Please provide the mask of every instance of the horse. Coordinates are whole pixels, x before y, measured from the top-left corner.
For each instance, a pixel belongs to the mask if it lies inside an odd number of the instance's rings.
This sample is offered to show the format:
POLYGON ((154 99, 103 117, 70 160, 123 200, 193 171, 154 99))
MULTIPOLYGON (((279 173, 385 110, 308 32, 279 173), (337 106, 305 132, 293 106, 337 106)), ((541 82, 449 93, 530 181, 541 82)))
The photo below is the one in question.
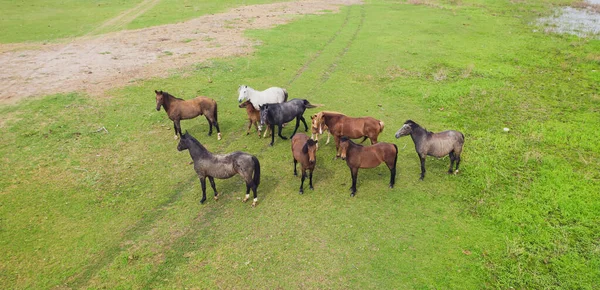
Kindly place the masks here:
POLYGON ((272 87, 267 89, 263 91, 257 91, 250 87, 245 85, 241 85, 238 89, 239 96, 237 101, 240 103, 246 99, 250 101, 253 105, 256 110, 260 110, 260 106, 265 104, 276 103, 282 103, 287 101, 288 95, 287 91, 285 89, 277 87, 272 87))
POLYGON ((439 158, 449 154, 450 158, 450 167, 447 174, 455 174, 459 172, 460 156, 464 142, 464 135, 458 131, 451 130, 435 133, 428 131, 413 121, 408 119, 401 128, 396 132, 395 137, 399 138, 403 136, 410 135, 415 145, 415 149, 420 158, 421 170, 420 180, 423 180, 425 175, 425 159, 427 155, 433 156, 439 158), (453 165, 456 160, 456 169, 453 173, 453 165))
MULTIPOLYGON (((261 135, 262 126, 259 125, 260 119, 260 111, 255 109, 251 102, 249 101, 245 101, 239 105, 239 108, 245 108, 248 116, 249 122, 249 123, 246 136, 250 134, 250 130, 253 124, 255 125, 259 137, 260 139, 261 135)), ((267 125, 267 129, 265 132, 263 137, 266 136, 269 131, 269 127, 267 125)))
POLYGON ((316 163, 316 149, 317 141, 312 140, 305 134, 300 133, 293 136, 291 140, 291 147, 294 164, 294 176, 297 176, 297 163, 300 162, 302 171, 301 182, 299 193, 303 195, 303 184, 306 177, 306 170, 309 170, 309 189, 314 190, 312 182, 313 173, 316 163))
POLYGON ((346 161, 351 173, 352 178, 351 195, 354 198, 356 191, 357 174, 359 168, 374 168, 382 163, 386 163, 391 173, 389 187, 393 188, 395 181, 396 169, 398 150, 397 146, 394 144, 382 142, 369 146, 365 146, 355 143, 347 137, 342 137, 340 140, 340 144, 341 158, 346 161))
POLYGON ((206 178, 207 176, 214 192, 214 199, 218 201, 218 193, 213 178, 226 179, 238 174, 243 178, 246 184, 246 194, 242 202, 246 202, 249 198, 249 193, 251 189, 254 196, 252 207, 255 207, 257 202, 257 188, 260 183, 260 163, 256 157, 247 153, 238 151, 228 154, 213 154, 206 149, 198 140, 186 132, 180 139, 177 149, 179 151, 188 150, 193 161, 195 170, 200 180, 202 191, 202 198, 200 202, 202 205, 206 200, 206 178))
POLYGON ((328 111, 322 111, 313 116, 313 127, 322 128, 326 126, 334 138, 336 145, 336 157, 340 156, 339 148, 340 138, 344 136, 353 139, 363 137, 362 144, 368 137, 372 144, 377 144, 378 135, 384 130, 384 122, 371 117, 359 117, 357 118, 349 117, 341 113, 328 111))
POLYGON ((288 139, 281 135, 283 124, 289 122, 295 118, 296 120, 296 124, 293 132, 290 138, 294 136, 299 126, 300 120, 304 125, 306 131, 308 131, 308 127, 303 116, 304 111, 308 108, 314 108, 318 106, 312 105, 307 99, 292 99, 290 101, 278 104, 265 104, 260 107, 261 125, 268 123, 272 133, 270 146, 273 146, 274 140, 274 126, 278 125, 278 136, 286 141, 288 139))
MULTIPOLYGON (((316 119, 317 114, 311 116, 311 139, 318 141, 318 137, 324 133, 322 132, 327 132, 327 140, 325 144, 325 145, 329 144, 331 135, 330 131, 329 131, 327 126, 321 122, 320 124, 317 124, 316 119)), ((318 142, 317 144, 317 150, 318 148, 318 142)))
POLYGON ((215 100, 205 97, 199 96, 193 99, 185 100, 175 97, 166 92, 155 90, 156 96, 156 110, 159 112, 161 105, 167 113, 168 117, 174 122, 175 138, 182 135, 180 123, 180 120, 191 119, 203 114, 209 122, 209 131, 208 136, 212 136, 213 124, 218 132, 218 140, 221 140, 222 136, 218 124, 217 104, 215 100))

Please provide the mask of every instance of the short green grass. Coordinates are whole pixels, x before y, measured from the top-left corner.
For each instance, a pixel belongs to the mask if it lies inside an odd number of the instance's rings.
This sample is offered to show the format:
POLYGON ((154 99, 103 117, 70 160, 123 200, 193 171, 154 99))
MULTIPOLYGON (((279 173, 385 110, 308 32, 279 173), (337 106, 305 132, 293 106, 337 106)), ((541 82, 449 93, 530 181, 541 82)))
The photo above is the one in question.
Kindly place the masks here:
POLYGON ((166 79, 147 80, 143 84, 113 91, 110 98, 96 99, 74 93, 22 101, 18 105, 0 107, 0 155, 5 165, 0 168, 0 279, 2 288, 355 288, 594 288, 600 280, 600 207, 598 111, 599 105, 600 41, 534 33, 531 20, 563 1, 519 1, 425 1, 419 6, 397 1, 370 1, 363 5, 344 8, 339 14, 309 16, 275 29, 247 33, 263 43, 252 56, 208 61, 166 79), (245 112, 237 107, 236 87, 243 83, 261 90, 273 85, 287 87, 291 97, 306 98, 329 109, 355 116, 371 115, 387 123, 380 140, 399 145, 397 187, 388 190, 389 171, 384 167, 359 171, 357 197, 349 198, 350 174, 343 160, 333 160, 334 144, 321 144, 314 180, 315 190, 298 196, 299 178, 293 177, 289 141, 276 139, 274 148, 254 135, 245 136, 245 112), (199 205, 200 186, 186 152, 177 152, 172 127, 164 112, 156 112, 153 89, 161 89, 183 98, 204 94, 217 100, 223 140, 208 136, 204 118, 182 121, 182 126, 214 152, 247 151, 259 157, 263 172, 257 208, 240 202, 245 187, 239 178, 216 181, 222 199, 199 205), (427 178, 419 182, 419 164, 410 138, 394 139, 393 133, 410 117, 432 131, 455 129, 465 133, 466 141, 460 175, 446 176, 448 159, 427 158, 427 178))

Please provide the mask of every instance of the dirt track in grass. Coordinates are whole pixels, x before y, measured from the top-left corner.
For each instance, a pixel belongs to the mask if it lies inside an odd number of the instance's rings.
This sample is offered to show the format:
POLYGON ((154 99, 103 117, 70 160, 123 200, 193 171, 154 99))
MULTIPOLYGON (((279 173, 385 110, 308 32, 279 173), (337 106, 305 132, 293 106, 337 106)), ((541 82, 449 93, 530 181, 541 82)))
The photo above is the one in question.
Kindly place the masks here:
MULTIPOLYGON (((203 16, 185 22, 134 30, 127 30, 95 36, 88 35, 63 41, 57 44, 28 43, 20 44, 0 44, 0 64, 4 68, 0 73, 0 83, 4 93, 0 97, 0 103, 13 103, 26 97, 78 91, 98 96, 103 96, 106 90, 130 84, 142 79, 167 76, 175 69, 184 68, 207 59, 243 55, 252 52, 255 42, 244 37, 243 32, 248 29, 264 29, 287 23, 299 15, 338 12, 342 5, 362 4, 362 0, 344 0, 316 1, 310 0, 246 6, 235 8, 223 13, 203 16)), ((135 11, 128 11, 100 25, 99 28, 119 22, 134 20, 129 15, 140 15, 135 11)), ((150 3, 139 8, 146 9, 158 1, 143 1, 150 3)))

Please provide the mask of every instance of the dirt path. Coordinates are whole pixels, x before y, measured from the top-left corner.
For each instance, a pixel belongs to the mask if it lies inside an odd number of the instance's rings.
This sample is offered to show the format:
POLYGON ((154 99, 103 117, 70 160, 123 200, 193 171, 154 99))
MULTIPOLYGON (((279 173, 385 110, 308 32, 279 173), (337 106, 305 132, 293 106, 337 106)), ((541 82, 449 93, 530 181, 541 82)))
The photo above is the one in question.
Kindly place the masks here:
MULTIPOLYGON (((0 85, 4 91, 0 98, 0 103, 13 103, 24 97, 75 91, 81 91, 94 95, 103 95, 105 90, 129 84, 139 79, 155 77, 167 77, 172 69, 183 68, 210 58, 233 56, 250 53, 254 44, 251 40, 244 38, 243 31, 247 29, 265 29, 291 21, 295 15, 318 14, 325 10, 338 12, 341 5, 361 4, 361 0, 337 0, 323 1, 307 0, 279 3, 239 7, 224 13, 204 16, 185 22, 142 29, 116 32, 93 37, 89 36, 74 39, 67 43, 47 45, 37 44, 26 44, 29 49, 16 49, 19 45, 0 45, 0 65, 4 68, 0 73, 0 85)), ((158 2, 156 0, 148 0, 98 27, 95 32, 111 26, 121 26, 131 21, 158 2)))

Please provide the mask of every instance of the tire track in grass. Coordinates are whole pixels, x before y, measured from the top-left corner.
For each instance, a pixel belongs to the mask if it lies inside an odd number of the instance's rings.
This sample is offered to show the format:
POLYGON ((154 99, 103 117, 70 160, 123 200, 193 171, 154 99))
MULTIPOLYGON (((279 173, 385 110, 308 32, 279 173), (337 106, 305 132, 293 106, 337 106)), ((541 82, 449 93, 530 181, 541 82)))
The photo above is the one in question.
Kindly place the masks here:
POLYGON ((308 91, 307 95, 311 95, 319 88, 329 80, 332 74, 334 74, 337 69, 339 63, 346 55, 349 49, 353 44, 358 34, 362 29, 366 15, 365 11, 364 6, 361 6, 361 12, 360 21, 351 37, 345 47, 339 52, 337 56, 327 69, 322 73, 320 81, 308 91))
POLYGON ((287 86, 291 85, 294 81, 300 77, 316 59, 320 57, 323 51, 334 41, 335 41, 341 32, 345 27, 348 24, 351 12, 353 6, 350 6, 347 11, 345 19, 341 26, 325 44, 321 49, 316 52, 314 56, 307 61, 296 73, 292 78, 288 81, 287 86))
POLYGON ((161 0, 144 0, 136 6, 121 13, 115 17, 105 22, 91 31, 84 35, 85 36, 96 34, 104 30, 113 30, 124 29, 126 25, 130 23, 138 17, 146 12, 150 9, 157 5, 161 0))
POLYGON ((166 201, 157 205, 152 210, 147 213, 135 224, 123 233, 117 244, 108 247, 105 251, 99 253, 96 261, 89 261, 86 267, 64 280, 62 285, 71 288, 83 288, 98 272, 111 263, 120 253, 128 249, 133 245, 122 246, 123 241, 134 240, 152 229, 152 227, 156 221, 163 217, 166 212, 166 208, 181 199, 183 192, 190 186, 188 185, 196 180, 198 176, 194 175, 186 181, 180 183, 166 201))

